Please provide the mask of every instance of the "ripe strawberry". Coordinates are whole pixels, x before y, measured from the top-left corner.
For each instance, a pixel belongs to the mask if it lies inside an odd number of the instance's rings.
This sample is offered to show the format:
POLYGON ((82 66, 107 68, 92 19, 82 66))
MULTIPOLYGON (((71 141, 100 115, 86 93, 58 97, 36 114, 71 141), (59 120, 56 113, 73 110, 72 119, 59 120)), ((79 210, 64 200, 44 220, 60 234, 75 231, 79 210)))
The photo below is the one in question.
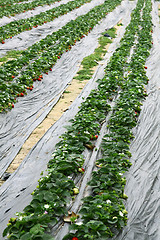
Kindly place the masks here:
POLYGON ((12 104, 12 108, 14 108, 14 104, 12 104))
POLYGON ((58 56, 58 59, 60 59, 60 56, 58 56))
POLYGON ((143 67, 146 69, 147 69, 147 66, 143 67))
POLYGON ((42 74, 41 76, 40 74, 39 78, 43 78, 42 74))
POLYGON ((9 38, 12 39, 12 36, 9 38))
POLYGON ((52 71, 52 68, 48 69, 51 71, 52 71))
POLYGON ((21 95, 23 98, 24 94, 25 93, 20 93, 20 97, 21 95))
POLYGON ((41 81, 41 78, 38 78, 38 81, 41 81))
POLYGON ((21 95, 17 94, 18 97, 21 95))
POLYGON ((28 90, 31 88, 27 87, 28 90))
POLYGON ((32 87, 29 88, 32 92, 33 88, 32 87))
POLYGON ((45 73, 48 75, 48 72, 45 73))
POLYGON ((96 140, 98 137, 98 135, 95 135, 96 140))
POLYGON ((2 44, 6 44, 5 43, 2 39, 2 44))
POLYGON ((12 75, 12 79, 14 79, 16 77, 12 75))

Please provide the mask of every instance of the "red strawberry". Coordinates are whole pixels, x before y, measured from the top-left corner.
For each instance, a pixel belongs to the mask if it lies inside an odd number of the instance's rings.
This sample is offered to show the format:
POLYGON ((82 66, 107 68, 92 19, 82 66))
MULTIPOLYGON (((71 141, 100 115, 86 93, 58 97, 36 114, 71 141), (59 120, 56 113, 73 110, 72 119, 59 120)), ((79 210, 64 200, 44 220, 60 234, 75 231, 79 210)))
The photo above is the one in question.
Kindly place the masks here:
POLYGON ((21 95, 23 98, 24 94, 25 93, 20 93, 20 97, 21 95))
POLYGON ((12 39, 12 36, 9 38, 12 39))
POLYGON ((98 137, 98 135, 95 135, 96 140, 98 137))
POLYGON ((32 87, 29 88, 32 92, 33 88, 32 87))
POLYGON ((58 56, 58 59, 60 59, 60 56, 58 56))
POLYGON ((48 69, 51 71, 52 71, 52 68, 48 69))
POLYGON ((28 86, 27 89, 30 89, 28 86))
POLYGON ((147 69, 147 66, 143 67, 146 69, 147 69))
POLYGON ((18 97, 21 95, 17 94, 18 97))
POLYGON ((72 240, 79 240, 77 237, 73 237, 72 240))
POLYGON ((14 78, 16 77, 12 75, 13 80, 14 78))
POLYGON ((45 73, 48 75, 48 72, 45 73))
POLYGON ((38 81, 41 81, 41 78, 38 78, 38 81))
POLYGON ((12 104, 12 108, 14 108, 14 104, 12 104))
POLYGON ((2 44, 6 44, 5 43, 2 39, 2 44))

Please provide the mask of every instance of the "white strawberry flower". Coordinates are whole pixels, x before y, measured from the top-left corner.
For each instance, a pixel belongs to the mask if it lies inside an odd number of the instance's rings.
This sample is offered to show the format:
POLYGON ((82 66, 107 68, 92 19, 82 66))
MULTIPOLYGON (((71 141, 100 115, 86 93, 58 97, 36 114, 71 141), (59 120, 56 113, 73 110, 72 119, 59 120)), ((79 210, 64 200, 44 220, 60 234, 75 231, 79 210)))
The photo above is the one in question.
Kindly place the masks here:
POLYGON ((48 209, 50 207, 47 203, 46 205, 45 203, 44 208, 48 209))
POLYGON ((98 208, 102 208, 102 206, 101 205, 97 205, 98 208))
POLYGON ((124 216, 122 212, 120 211, 119 210, 119 214, 122 218, 124 216))

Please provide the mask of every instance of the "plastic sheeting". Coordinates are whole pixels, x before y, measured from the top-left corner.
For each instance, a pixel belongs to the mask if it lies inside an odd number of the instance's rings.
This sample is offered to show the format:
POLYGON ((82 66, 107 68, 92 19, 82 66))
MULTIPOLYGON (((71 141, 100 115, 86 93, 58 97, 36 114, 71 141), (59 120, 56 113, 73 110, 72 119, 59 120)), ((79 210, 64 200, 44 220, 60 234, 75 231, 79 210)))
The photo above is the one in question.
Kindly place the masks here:
POLYGON ((26 96, 18 99, 14 109, 6 114, 4 113, 0 115, 0 158, 1 169, 0 170, 0 177, 3 174, 9 165, 13 160, 17 154, 23 144, 28 137, 31 133, 36 127, 45 117, 54 105, 58 98, 60 93, 66 88, 67 84, 71 81, 75 74, 78 69, 78 63, 81 62, 84 57, 91 54, 97 46, 97 40, 101 32, 105 31, 105 28, 109 28, 113 26, 122 18, 124 14, 128 11, 126 6, 132 6, 132 4, 125 0, 122 5, 118 7, 111 13, 107 15, 106 19, 91 32, 85 39, 78 43, 73 47, 71 51, 64 54, 54 67, 52 72, 47 75, 45 75, 42 82, 36 82, 34 85, 35 89, 26 96))
POLYGON ((42 25, 37 28, 33 28, 32 30, 23 32, 15 36, 11 39, 7 39, 5 40, 5 44, 1 45, 0 52, 0 56, 4 55, 7 51, 12 50, 24 50, 38 41, 45 38, 48 35, 56 31, 57 31, 69 22, 69 21, 74 20, 79 16, 87 14, 91 9, 98 5, 103 4, 105 0, 94 0, 91 2, 86 4, 81 6, 81 7, 70 12, 64 15, 57 18, 53 21, 42 25))
MULTIPOLYGON (((19 98, 17 104, 16 102, 15 107, 11 112, 0 114, 0 162, 1 166, 0 173, 0 178, 4 172, 15 157, 23 144, 28 137, 31 133, 36 127, 45 117, 51 109, 55 104, 59 98, 59 94, 65 89, 67 85, 72 79, 76 73, 78 69, 78 65, 87 54, 91 54, 94 50, 97 44, 97 39, 101 29, 97 30, 91 32, 91 34, 82 41, 78 43, 74 46, 70 52, 65 53, 53 68, 53 71, 48 74, 49 75, 44 75, 43 81, 34 83, 34 87, 33 91, 23 98, 19 98)), ((102 32, 105 28, 105 26, 109 26, 117 21, 115 17, 112 21, 110 21, 103 26, 102 32)))
MULTIPOLYGON (((116 48, 125 30, 126 25, 129 23, 129 18, 131 11, 135 6, 135 2, 130 2, 126 0, 103 20, 100 24, 96 26, 90 34, 80 42, 74 46, 70 52, 63 55, 61 59, 57 63, 53 72, 48 75, 44 79, 36 89, 24 98, 21 98, 13 110, 9 113, 3 116, 3 122, 6 115, 5 121, 8 125, 1 125, 4 130, 4 134, 6 138, 5 143, 9 144, 13 137, 13 141, 9 150, 5 150, 9 155, 3 159, 5 163, 14 156, 28 133, 36 124, 36 116, 50 99, 53 98, 54 92, 59 91, 73 78, 77 69, 77 63, 82 60, 85 56, 91 54, 98 45, 97 39, 104 30, 105 28, 109 28, 113 26, 122 18, 124 18, 124 25, 118 35, 118 37, 110 47, 106 60, 106 64, 116 48), (6 133, 8 128, 8 136, 6 133), (15 147, 12 146, 14 142, 15 147), (11 140, 7 140, 8 137, 11 140)), ((25 206, 31 201, 31 197, 30 193, 36 188, 37 182, 40 177, 41 171, 46 169, 47 163, 50 159, 56 143, 59 141, 59 137, 65 130, 63 126, 67 124, 68 120, 74 117, 78 110, 78 107, 83 100, 82 97, 87 97, 91 89, 93 89, 96 85, 95 80, 104 76, 104 66, 103 63, 85 88, 82 93, 71 106, 63 115, 46 133, 30 152, 21 165, 2 186, 0 189, 0 200, 1 204, 0 213, 0 234, 3 230, 5 228, 9 218, 13 216, 18 211, 22 211, 25 206)), ((42 115, 37 121, 40 121, 49 110, 47 106, 42 115)))
POLYGON ((147 89, 148 96, 144 102, 140 116, 139 115, 138 126, 134 130, 135 138, 131 145, 130 150, 132 154, 131 163, 132 161, 132 166, 126 175, 127 183, 125 189, 125 193, 129 196, 126 204, 126 208, 128 212, 128 222, 122 233, 114 238, 117 240, 160 240, 160 190, 160 35, 158 11, 157 3, 153 2, 153 9, 152 14, 154 27, 153 28, 153 47, 151 51, 151 54, 146 63, 147 68, 147 74, 149 78, 149 82, 147 89))

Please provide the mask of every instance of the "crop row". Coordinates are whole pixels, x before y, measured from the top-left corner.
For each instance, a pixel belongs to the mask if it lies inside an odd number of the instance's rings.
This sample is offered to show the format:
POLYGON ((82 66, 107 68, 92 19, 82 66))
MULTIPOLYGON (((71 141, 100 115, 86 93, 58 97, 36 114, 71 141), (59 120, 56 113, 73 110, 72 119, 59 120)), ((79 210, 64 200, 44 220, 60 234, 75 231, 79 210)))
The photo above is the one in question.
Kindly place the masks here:
MULTIPOLYGON (((39 6, 48 5, 49 5, 54 3, 57 2, 57 0, 34 0, 31 2, 19 4, 15 4, 13 5, 11 4, 1 5, 0 18, 2 18, 4 16, 8 17, 9 16, 15 16, 17 14, 30 10, 35 10, 33 9, 39 6)), ((58 0, 58 3, 60 1, 62 0, 58 0)))
MULTIPOLYGON (((141 11, 140 4, 135 13, 135 18, 140 21, 141 28, 137 31, 138 43, 136 44, 134 53, 128 66, 129 75, 121 81, 112 81, 116 86, 116 82, 121 88, 120 96, 117 101, 107 127, 109 131, 109 133, 105 135, 102 144, 102 153, 103 157, 97 161, 97 170, 93 172, 93 176, 89 184, 92 188, 92 195, 88 197, 84 198, 84 203, 80 212, 82 216, 83 222, 71 225, 71 229, 77 230, 77 232, 72 233, 65 237, 64 240, 75 239, 79 240, 90 239, 107 239, 114 236, 116 229, 120 229, 125 226, 127 218, 126 217, 127 212, 123 204, 123 199, 128 198, 124 193, 124 187, 126 180, 122 176, 131 164, 128 159, 131 155, 129 151, 129 145, 130 141, 133 137, 132 128, 136 126, 138 116, 140 112, 141 101, 145 98, 146 94, 144 90, 144 86, 149 81, 145 73, 144 66, 146 59, 149 55, 149 51, 152 45, 152 38, 151 34, 152 30, 152 21, 150 13, 152 9, 151 0, 145 0, 145 6, 143 10, 142 21, 138 18, 140 17, 139 11, 141 11)), ((109 66, 107 66, 106 76, 103 80, 104 85, 103 86, 103 90, 108 92, 108 81, 109 79, 108 74, 109 66)), ((116 66, 109 71, 116 70, 116 66)), ((139 0, 139 3, 144 1, 139 0)), ((121 43, 123 46, 123 41, 121 43)), ((117 55, 119 50, 118 48, 117 55)))
POLYGON ((14 107, 14 102, 16 102, 16 96, 24 96, 24 93, 26 93, 26 89, 32 90, 33 86, 33 81, 41 81, 43 77, 42 74, 44 73, 48 74, 48 71, 52 71, 52 68, 54 65, 64 52, 66 52, 71 49, 72 46, 75 45, 76 41, 79 41, 88 34, 93 27, 103 18, 105 17, 107 13, 113 10, 122 0, 110 1, 112 0, 107 0, 104 4, 97 6, 91 10, 85 15, 79 16, 76 20, 72 20, 63 27, 40 41, 34 44, 26 50, 22 51, 21 56, 14 60, 11 60, 3 64, 0 68, 0 91, 1 89, 0 98, 0 112, 8 108, 14 107))
MULTIPOLYGON (((16 3, 20 3, 26 1, 27 3, 27 0, 0 0, 0 6, 11 5, 16 3)), ((28 1, 29 1, 30 0, 28 0, 28 1)))
MULTIPOLYGON (((34 239, 50 239, 49 236, 45 235, 44 231, 47 227, 47 223, 50 221, 53 226, 57 221, 56 217, 67 214, 66 206, 68 202, 70 202, 76 190, 74 183, 74 178, 78 175, 82 176, 82 173, 85 171, 83 167, 84 159, 81 154, 84 150, 87 143, 92 148, 93 140, 97 139, 98 135, 97 135, 101 125, 100 124, 104 119, 106 113, 110 110, 110 106, 106 104, 101 95, 101 98, 94 102, 95 106, 93 108, 89 107, 86 112, 86 107, 81 107, 75 128, 73 132, 68 129, 67 133, 62 136, 63 140, 56 146, 56 150, 53 154, 53 159, 48 163, 49 173, 46 177, 42 177, 39 181, 39 185, 36 190, 32 193, 33 197, 33 201, 24 209, 24 213, 18 213, 18 218, 17 219, 11 218, 5 233, 9 231, 11 234, 13 240, 16 236, 22 239, 30 239, 31 236, 33 240, 34 239), (22 229, 17 222, 18 219, 23 226, 22 229), (27 235, 23 236, 23 231, 25 231, 27 235), (87 113, 88 109, 90 113, 88 118, 87 113), (81 124, 83 117, 84 125, 81 124), (32 214, 34 211, 34 218, 32 218, 32 214), (92 121, 96 121, 94 125, 92 121)), ((94 95, 94 91, 93 94, 88 97, 88 103, 90 103, 94 95)), ((100 40, 100 46, 105 47, 100 40)), ((106 37, 104 37, 104 41, 108 42, 106 37)))
POLYGON ((93 177, 90 183, 94 194, 86 199, 81 211, 83 214, 83 222, 81 225, 77 224, 73 224, 74 228, 79 231, 75 234, 71 234, 64 239, 103 239, 104 236, 112 236, 115 229, 123 227, 126 223, 126 211, 123 204, 123 199, 126 197, 123 192, 125 181, 121 176, 131 165, 128 159, 131 155, 129 151, 129 143, 133 136, 131 130, 136 124, 136 120, 140 110, 141 101, 145 96, 142 85, 147 83, 147 78, 145 74, 144 65, 147 56, 151 47, 151 29, 152 27, 150 14, 151 8, 150 0, 145 1, 145 7, 143 11, 142 21, 140 21, 140 10, 143 8, 144 0, 139 0, 137 6, 132 15, 132 19, 121 42, 120 48, 115 52, 106 69, 106 77, 99 81, 98 89, 92 91, 88 98, 81 106, 80 110, 76 116, 72 121, 72 125, 67 127, 67 132, 62 135, 62 139, 57 145, 53 156, 48 165, 48 174, 40 179, 38 188, 33 192, 33 199, 29 205, 25 208, 23 213, 19 213, 17 218, 11 218, 7 227, 3 235, 10 234, 9 239, 53 239, 49 235, 44 233, 48 228, 48 223, 54 225, 57 221, 57 217, 67 213, 66 204, 70 202, 73 195, 79 193, 74 184, 74 179, 78 172, 84 171, 83 166, 84 159, 82 153, 87 146, 93 147, 93 139, 96 139, 102 123, 111 107, 106 102, 112 99, 118 92, 121 87, 120 97, 114 110, 108 127, 110 131, 103 143, 103 158, 98 161, 99 169, 93 173, 93 177), (136 33, 138 36, 138 44, 129 64, 126 63, 131 48, 134 44, 136 33), (124 79, 124 71, 127 67, 131 73, 124 79), (139 26, 143 27, 140 30, 139 26), (133 68, 137 69, 134 72, 133 68))
POLYGON ((45 12, 43 12, 33 17, 25 19, 14 21, 8 24, 1 27, 0 28, 0 40, 3 44, 5 43, 4 40, 8 38, 11 38, 16 35, 22 32, 27 31, 42 25, 45 23, 52 21, 56 18, 58 18, 58 17, 68 13, 68 12, 80 7, 81 6, 86 3, 91 2, 91 0, 80 0, 76 1, 72 1, 65 4, 58 6, 60 7, 53 8, 45 12))

